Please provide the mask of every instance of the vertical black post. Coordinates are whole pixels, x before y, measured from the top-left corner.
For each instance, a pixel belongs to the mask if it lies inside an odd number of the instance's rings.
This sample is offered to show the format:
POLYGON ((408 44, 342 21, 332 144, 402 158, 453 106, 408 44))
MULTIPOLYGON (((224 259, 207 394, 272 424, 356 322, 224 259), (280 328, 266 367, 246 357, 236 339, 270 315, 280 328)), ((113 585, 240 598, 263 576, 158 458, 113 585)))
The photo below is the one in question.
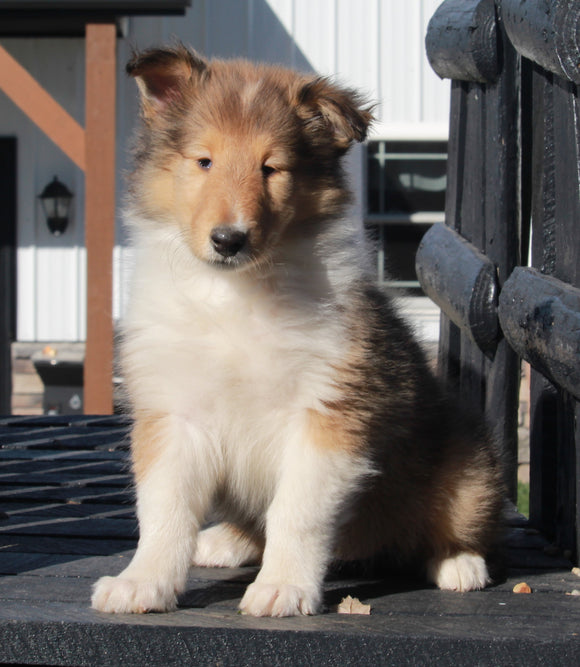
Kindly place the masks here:
POLYGON ((0 414, 6 415, 11 413, 11 395, 12 391, 11 370, 11 344, 14 339, 15 331, 15 282, 16 278, 15 265, 16 225, 16 140, 12 138, 0 138, 0 145, 0 414))
MULTIPOLYGON (((576 287, 580 287, 580 252, 578 246, 580 223, 580 127, 580 104, 577 85, 556 76, 553 83, 553 134, 555 159, 554 174, 554 199, 556 203, 555 249, 556 261, 554 272, 555 277, 576 287)), ((578 403, 562 389, 559 393, 558 418, 558 457, 556 539, 563 549, 577 554, 580 546, 580 518, 578 514, 578 479, 574 473, 577 465, 579 433, 580 428, 577 421, 578 403)))
MULTIPOLYGON (((521 226, 521 211, 519 199, 521 157, 519 147, 519 120, 518 108, 520 97, 520 60, 505 33, 501 18, 498 22, 498 42, 502 71, 497 83, 488 86, 484 119, 486 157, 484 178, 485 204, 482 225, 484 229, 481 247, 497 268, 497 276, 500 289, 520 262, 521 226)), ((487 379, 485 412, 498 441, 503 443, 505 459, 508 465, 507 482, 509 496, 515 501, 517 497, 517 459, 518 449, 517 418, 519 401, 520 359, 505 339, 501 338, 487 368, 487 379)))
MULTIPOLYGON (((543 273, 575 286, 580 287, 580 255, 577 244, 580 215, 580 131, 577 126, 580 120, 578 92, 575 85, 534 65, 531 106, 533 110, 532 237, 532 265, 543 273)), ((580 437, 577 419, 578 403, 563 390, 555 387, 536 372, 532 370, 530 457, 530 519, 564 550, 576 555, 580 544, 578 503, 579 497, 577 470, 580 437)))
MULTIPOLYGON (((506 37, 500 21, 496 30, 502 70, 496 80, 485 83, 477 81, 452 81, 446 223, 488 256, 496 267, 500 287, 520 260, 520 197, 519 106, 519 59, 506 37)), ((440 349, 440 370, 456 385, 462 398, 467 399, 476 410, 484 412, 498 442, 502 443, 508 468, 506 480, 510 497, 515 500, 517 491, 517 420, 519 377, 519 358, 504 340, 499 340, 495 349, 484 354, 469 336, 443 317, 441 326, 440 349)))
MULTIPOLYGON (((532 78, 532 96, 528 102, 533 110, 531 216, 533 225, 532 240, 532 265, 547 274, 553 274, 555 263, 554 238, 554 165, 552 76, 534 64, 532 78)), ((551 539, 555 539, 557 456, 556 452, 557 430, 557 389, 532 367, 530 383, 531 390, 530 403, 530 520, 551 539)))
MULTIPOLYGON (((464 171, 464 160, 465 156, 462 147, 465 141, 466 104, 464 91, 467 84, 457 81, 452 81, 451 86, 450 122, 449 131, 447 171, 447 184, 445 204, 445 216, 446 224, 456 230, 459 223, 459 214, 462 193, 460 176, 464 171)), ((461 339, 460 329, 442 312, 440 322, 440 330, 438 363, 439 373, 451 386, 458 388, 460 371, 461 339)))

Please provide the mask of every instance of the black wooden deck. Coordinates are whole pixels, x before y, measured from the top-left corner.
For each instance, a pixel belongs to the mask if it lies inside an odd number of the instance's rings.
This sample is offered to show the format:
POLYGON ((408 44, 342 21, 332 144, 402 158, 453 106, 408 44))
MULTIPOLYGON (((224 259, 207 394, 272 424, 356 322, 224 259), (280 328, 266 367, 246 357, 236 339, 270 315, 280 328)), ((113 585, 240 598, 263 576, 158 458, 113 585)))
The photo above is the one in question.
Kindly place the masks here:
POLYGON ((95 665, 166 665, 170 664, 229 665, 362 665, 417 664, 580 665, 580 596, 570 594, 580 587, 580 580, 563 557, 551 554, 541 537, 514 515, 507 541, 508 580, 484 591, 459 594, 440 591, 398 575, 387 580, 330 578, 327 585, 326 612, 316 617, 280 619, 256 619, 239 615, 235 607, 256 569, 193 569, 178 612, 140 616, 108 615, 92 611, 89 605, 91 585, 99 576, 118 572, 129 562, 137 534, 127 462, 127 422, 120 418, 43 418, 0 419, 0 662, 23 664, 95 665), (337 614, 332 608, 348 593, 371 605, 371 616, 337 614), (514 585, 525 580, 532 588, 532 594, 513 594, 514 585))

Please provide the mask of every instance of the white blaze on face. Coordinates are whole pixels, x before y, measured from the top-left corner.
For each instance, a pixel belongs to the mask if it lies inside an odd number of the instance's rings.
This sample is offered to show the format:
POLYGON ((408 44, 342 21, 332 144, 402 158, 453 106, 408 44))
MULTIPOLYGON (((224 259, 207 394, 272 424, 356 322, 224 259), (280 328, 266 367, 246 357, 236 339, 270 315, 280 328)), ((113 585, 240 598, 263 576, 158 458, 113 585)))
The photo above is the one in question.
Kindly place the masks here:
POLYGON ((250 108, 257 97, 260 90, 262 86, 262 81, 263 80, 259 79, 254 81, 248 82, 241 94, 242 109, 247 110, 250 108))

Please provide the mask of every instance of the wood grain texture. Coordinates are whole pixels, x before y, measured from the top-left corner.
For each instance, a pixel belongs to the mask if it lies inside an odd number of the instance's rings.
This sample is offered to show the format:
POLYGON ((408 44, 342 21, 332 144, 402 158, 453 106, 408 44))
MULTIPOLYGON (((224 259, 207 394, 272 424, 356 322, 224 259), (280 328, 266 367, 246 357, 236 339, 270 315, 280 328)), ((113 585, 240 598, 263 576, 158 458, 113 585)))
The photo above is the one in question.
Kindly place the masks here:
POLYGON ((417 664, 429 664, 435 654, 439 664, 573 664, 580 660, 580 642, 577 635, 580 613, 576 599, 566 594, 580 586, 580 579, 571 572, 569 560, 545 552, 546 542, 538 533, 530 532, 524 519, 511 511, 505 515, 510 528, 505 543, 507 574, 492 588, 464 595, 439 591, 404 573, 333 572, 325 584, 325 613, 310 618, 262 619, 241 616, 236 608, 246 586, 255 578, 257 568, 216 569, 192 568, 178 611, 169 614, 111 615, 94 612, 89 606, 91 584, 101 576, 119 573, 129 562, 136 544, 136 520, 126 496, 112 500, 107 491, 125 487, 128 483, 118 457, 128 457, 127 440, 128 424, 120 418, 13 418, 0 420, 0 450, 2 457, 0 484, 0 663, 76 665, 265 664, 408 664, 410 654, 417 664), (347 594, 371 605, 370 617, 337 615, 336 606, 347 594), (513 586, 524 580, 532 589, 532 595, 513 595, 513 586), (12 468, 31 477, 11 486, 9 475, 12 468), (79 448, 59 449, 69 429, 79 448), (95 465, 108 487, 92 487, 95 465), (79 489, 92 494, 89 502, 79 501, 79 489), (37 442, 54 443, 54 448, 36 448, 37 442), (59 481, 56 469, 66 470, 66 477, 59 481), (94 447, 97 461, 85 458, 94 447), (23 496, 13 493, 19 487, 27 490, 23 496))
POLYGON ((473 339, 476 344, 485 352, 494 350, 499 336, 499 326, 496 312, 497 308, 498 290, 495 265, 484 254, 449 227, 435 224, 424 236, 418 250, 416 259, 417 273, 423 289, 451 320, 473 339))
POLYGON ((537 370, 580 400, 580 341, 578 333, 580 329, 580 289, 541 273, 536 269, 520 267, 514 270, 502 289, 499 305, 499 316, 503 332, 512 347, 537 370))
POLYGON ((500 72, 500 59, 497 38, 496 15, 494 0, 445 0, 430 20, 426 37, 427 56, 433 69, 441 78, 488 83, 495 82, 500 72))
POLYGON ((551 362, 538 353, 538 361, 531 374, 530 427, 530 474, 533 491, 530 501, 530 515, 535 524, 563 548, 577 554, 580 546, 580 476, 579 472, 580 432, 578 426, 579 402, 572 397, 578 393, 577 386, 566 379, 577 372, 577 359, 567 369, 556 359, 564 353, 570 358, 577 347, 577 335, 573 322, 577 313, 567 313, 572 298, 572 308, 577 309, 575 295, 580 287, 580 248, 578 242, 578 221, 580 217, 580 177, 579 102, 577 86, 535 64, 531 69, 529 101, 532 110, 530 132, 521 140, 532 145, 531 190, 531 262, 533 267, 547 278, 545 285, 559 285, 558 280, 567 284, 553 302, 544 300, 537 314, 547 314, 545 330, 549 334, 552 306, 558 311, 558 318, 565 330, 555 336, 555 341, 562 349, 546 350, 551 362), (553 383, 562 379, 564 387, 553 383), (546 368, 546 362, 559 368, 546 368), (571 342, 572 350, 566 349, 571 342))
POLYGON ((568 0, 501 0, 501 16, 510 40, 519 53, 549 71, 576 83, 580 83, 580 39, 580 3, 568 0))
POLYGON ((94 25, 89 24, 86 33, 86 181, 85 204, 85 239, 87 250, 87 334, 84 373, 85 382, 84 409, 86 414, 109 414, 113 412, 113 331, 112 310, 113 288, 113 252, 115 233, 115 135, 116 47, 116 28, 114 24, 94 25))

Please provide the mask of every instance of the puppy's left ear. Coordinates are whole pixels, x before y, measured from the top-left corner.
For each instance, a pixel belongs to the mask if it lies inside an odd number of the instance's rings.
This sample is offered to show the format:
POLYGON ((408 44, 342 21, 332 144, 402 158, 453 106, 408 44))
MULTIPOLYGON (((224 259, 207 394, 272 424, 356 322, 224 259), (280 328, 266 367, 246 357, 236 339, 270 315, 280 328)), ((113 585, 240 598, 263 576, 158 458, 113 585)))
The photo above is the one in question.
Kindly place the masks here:
POLYGON ((151 118, 163 111, 172 104, 183 101, 188 92, 194 90, 208 73, 208 63, 194 51, 180 44, 173 48, 152 49, 139 53, 135 52, 131 60, 127 63, 126 70, 128 74, 136 79, 141 95, 142 108, 145 118, 151 118))
POLYGON ((334 148, 340 153, 346 152, 354 141, 360 142, 365 140, 369 126, 373 120, 372 107, 366 106, 362 96, 352 90, 336 86, 327 79, 321 77, 313 80, 303 86, 298 95, 298 114, 305 122, 305 130, 316 144, 330 140, 334 148))

